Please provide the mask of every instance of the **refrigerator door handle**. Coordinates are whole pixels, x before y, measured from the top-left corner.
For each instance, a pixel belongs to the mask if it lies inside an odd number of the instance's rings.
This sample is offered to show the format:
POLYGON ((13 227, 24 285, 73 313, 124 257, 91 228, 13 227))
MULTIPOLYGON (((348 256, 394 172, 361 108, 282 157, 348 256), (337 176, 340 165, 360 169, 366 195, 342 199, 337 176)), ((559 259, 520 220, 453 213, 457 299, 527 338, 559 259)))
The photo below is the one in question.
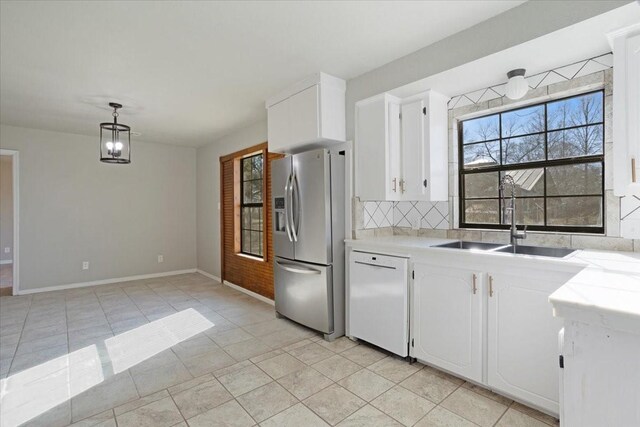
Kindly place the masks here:
POLYGON ((290 217, 289 210, 290 206, 289 197, 290 186, 292 178, 292 173, 287 178, 284 190, 285 198, 285 207, 284 211, 285 219, 285 228, 289 241, 293 242, 290 224, 290 217))
POLYGON ((320 275, 322 272, 319 270, 314 269, 305 267, 302 267, 297 264, 283 262, 276 259, 275 263, 283 269, 289 272, 302 274, 315 275, 320 275))
POLYGON ((291 214, 292 212, 291 221, 292 233, 294 242, 297 242, 300 213, 300 204, 299 189, 297 179, 295 172, 292 176, 292 183, 290 187, 291 201, 291 214), (295 194, 296 206, 296 211, 294 216, 293 208, 293 202, 294 196, 295 194))

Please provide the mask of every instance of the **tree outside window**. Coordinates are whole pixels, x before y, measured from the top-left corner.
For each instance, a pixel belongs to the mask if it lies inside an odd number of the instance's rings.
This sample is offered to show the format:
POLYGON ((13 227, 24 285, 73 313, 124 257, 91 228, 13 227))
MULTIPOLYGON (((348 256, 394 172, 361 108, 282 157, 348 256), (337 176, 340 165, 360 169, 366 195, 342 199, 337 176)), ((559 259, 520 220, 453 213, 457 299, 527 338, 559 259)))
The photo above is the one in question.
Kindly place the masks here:
POLYGON ((511 217, 502 215, 508 194, 501 197, 498 190, 500 179, 506 174, 512 175, 516 184, 517 210, 516 223, 529 226, 533 230, 569 231, 604 233, 604 138, 603 91, 598 91, 463 121, 459 124, 461 227, 478 228, 508 228, 511 217))

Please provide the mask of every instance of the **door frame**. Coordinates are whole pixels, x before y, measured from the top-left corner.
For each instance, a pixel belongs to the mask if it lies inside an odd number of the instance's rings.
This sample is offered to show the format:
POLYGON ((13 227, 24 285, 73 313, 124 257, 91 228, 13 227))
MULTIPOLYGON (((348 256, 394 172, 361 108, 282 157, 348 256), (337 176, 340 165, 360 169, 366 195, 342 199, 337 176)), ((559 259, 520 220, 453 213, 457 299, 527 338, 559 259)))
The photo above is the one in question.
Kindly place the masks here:
POLYGON ((12 160, 12 188, 13 210, 13 237, 12 272, 13 276, 12 293, 14 295, 19 295, 19 229, 19 151, 7 149, 0 149, 0 155, 10 156, 12 160))

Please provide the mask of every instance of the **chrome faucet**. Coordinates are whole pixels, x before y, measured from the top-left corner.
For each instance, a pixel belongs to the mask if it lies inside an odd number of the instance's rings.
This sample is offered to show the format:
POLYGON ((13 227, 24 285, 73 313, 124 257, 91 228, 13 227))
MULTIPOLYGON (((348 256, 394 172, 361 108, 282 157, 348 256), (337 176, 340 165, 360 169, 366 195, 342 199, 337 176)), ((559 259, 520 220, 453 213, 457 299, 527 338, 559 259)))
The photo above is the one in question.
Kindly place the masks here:
POLYGON ((515 253, 517 245, 518 239, 526 239, 527 233, 526 235, 527 226, 525 225, 522 233, 517 231, 516 222, 516 206, 515 191, 516 185, 514 180, 512 176, 506 173, 501 180, 499 185, 500 197, 503 198, 504 191, 507 184, 511 186, 511 203, 510 207, 504 209, 505 211, 509 211, 511 215, 511 219, 510 240, 512 245, 515 253))

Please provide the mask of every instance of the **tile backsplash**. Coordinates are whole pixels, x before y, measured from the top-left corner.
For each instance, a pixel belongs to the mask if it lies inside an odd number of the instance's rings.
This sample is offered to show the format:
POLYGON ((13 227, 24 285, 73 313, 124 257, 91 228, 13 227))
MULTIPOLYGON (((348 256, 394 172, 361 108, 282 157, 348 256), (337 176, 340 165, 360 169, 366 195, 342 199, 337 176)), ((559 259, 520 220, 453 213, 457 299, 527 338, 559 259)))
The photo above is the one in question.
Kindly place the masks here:
POLYGON ((448 202, 400 201, 402 202, 376 201, 365 201, 363 204, 363 222, 362 224, 364 229, 372 229, 388 227, 404 227, 417 229, 421 228, 430 229, 449 229, 450 221, 448 202))

